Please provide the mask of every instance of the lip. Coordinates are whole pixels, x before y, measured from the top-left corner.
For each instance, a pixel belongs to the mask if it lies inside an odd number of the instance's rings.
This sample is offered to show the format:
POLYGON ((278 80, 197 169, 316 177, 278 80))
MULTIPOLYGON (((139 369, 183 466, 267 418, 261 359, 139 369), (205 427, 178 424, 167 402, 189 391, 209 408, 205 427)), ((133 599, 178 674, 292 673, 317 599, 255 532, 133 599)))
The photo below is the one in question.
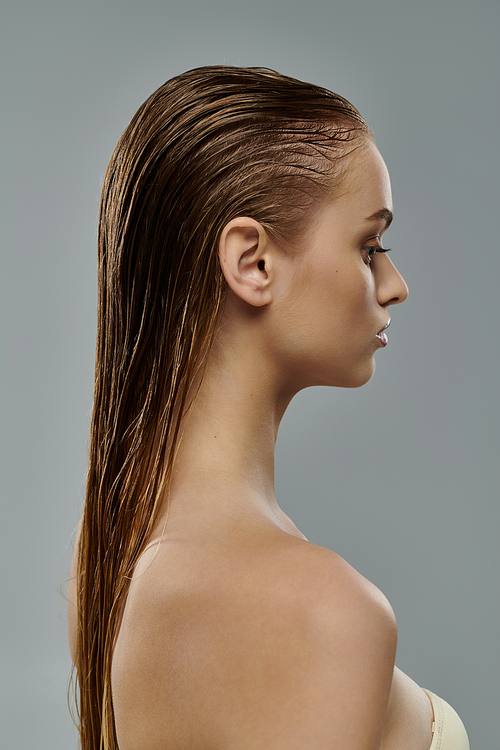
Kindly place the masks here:
POLYGON ((390 317, 388 321, 386 324, 376 335, 376 337, 384 348, 386 346, 388 342, 388 338, 385 332, 386 330, 389 326, 391 322, 391 321, 390 317))

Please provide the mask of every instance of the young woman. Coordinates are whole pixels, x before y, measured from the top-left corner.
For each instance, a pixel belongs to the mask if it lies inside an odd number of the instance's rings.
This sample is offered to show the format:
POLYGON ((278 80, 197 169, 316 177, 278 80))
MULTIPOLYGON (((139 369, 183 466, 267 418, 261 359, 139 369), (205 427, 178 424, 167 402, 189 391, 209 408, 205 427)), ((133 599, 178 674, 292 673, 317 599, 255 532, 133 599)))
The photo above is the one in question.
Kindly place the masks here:
POLYGON ((283 413, 295 393, 313 384, 358 388, 372 377, 375 353, 387 343, 390 308, 406 299, 407 287, 381 244, 393 214, 389 175, 368 127, 352 104, 327 90, 263 69, 208 67, 190 71, 167 82, 140 107, 114 152, 103 187, 99 233, 99 313, 95 392, 87 498, 76 546, 69 609, 70 644, 78 681, 82 750, 391 750, 466 750, 469 744, 462 724, 452 708, 395 668, 396 626, 392 609, 382 594, 335 553, 309 543, 277 504, 273 485, 275 440, 283 413))

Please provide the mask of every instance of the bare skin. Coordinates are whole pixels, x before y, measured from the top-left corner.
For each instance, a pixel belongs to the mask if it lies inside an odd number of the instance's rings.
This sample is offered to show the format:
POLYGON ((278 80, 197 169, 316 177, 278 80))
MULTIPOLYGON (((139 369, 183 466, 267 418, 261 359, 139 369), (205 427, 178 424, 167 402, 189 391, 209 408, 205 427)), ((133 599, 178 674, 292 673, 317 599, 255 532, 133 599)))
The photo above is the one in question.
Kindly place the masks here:
MULTIPOLYGON (((274 448, 280 420, 295 392, 314 384, 356 387, 368 381, 374 371, 374 353, 381 345, 380 332, 389 319, 388 307, 405 300, 408 288, 386 254, 370 259, 363 247, 379 245, 392 205, 388 173, 376 148, 369 144, 350 156, 348 188, 343 196, 318 208, 300 248, 282 247, 254 220, 242 216, 227 225, 220 240, 220 260, 228 285, 226 307, 200 391, 187 416, 170 492, 152 538, 135 571, 125 608, 113 659, 112 682, 117 732, 121 750, 382 750, 429 750, 432 712, 427 696, 414 682, 394 667, 397 634, 393 611, 383 595, 335 553, 309 543, 279 507, 274 494, 274 448)), ((70 646, 75 649, 75 610, 70 603, 70 646)))

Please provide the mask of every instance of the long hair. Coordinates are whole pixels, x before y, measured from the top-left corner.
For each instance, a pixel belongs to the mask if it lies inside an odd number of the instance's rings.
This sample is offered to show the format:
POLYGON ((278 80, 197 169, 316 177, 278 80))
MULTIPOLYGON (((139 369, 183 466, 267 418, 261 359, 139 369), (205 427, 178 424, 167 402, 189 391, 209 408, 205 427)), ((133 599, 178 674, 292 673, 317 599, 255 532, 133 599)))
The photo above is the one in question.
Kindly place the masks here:
POLYGON ((78 721, 82 750, 117 750, 111 695, 111 661, 121 613, 134 568, 148 541, 167 491, 187 395, 210 349, 224 297, 225 284, 218 261, 217 244, 223 227, 236 216, 251 216, 276 237, 292 242, 304 227, 311 204, 341 179, 341 160, 359 136, 371 134, 357 110, 343 98, 328 91, 266 69, 216 66, 194 69, 165 83, 140 107, 118 143, 105 176, 100 208, 98 247, 99 291, 94 403, 91 427, 87 490, 78 551, 77 596, 78 622, 76 664, 78 721))

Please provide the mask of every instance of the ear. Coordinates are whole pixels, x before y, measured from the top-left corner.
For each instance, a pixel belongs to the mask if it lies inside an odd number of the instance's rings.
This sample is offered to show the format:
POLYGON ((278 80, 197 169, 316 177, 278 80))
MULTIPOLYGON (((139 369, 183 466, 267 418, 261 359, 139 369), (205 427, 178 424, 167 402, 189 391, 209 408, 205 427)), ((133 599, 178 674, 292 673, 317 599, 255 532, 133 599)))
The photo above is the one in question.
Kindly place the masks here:
POLYGON ((273 262, 273 255, 271 251, 271 241, 267 233, 260 223, 248 217, 239 217, 230 221, 224 228, 219 241, 219 255, 222 271, 231 290, 241 299, 253 306, 260 307, 270 304, 272 300, 273 262))

